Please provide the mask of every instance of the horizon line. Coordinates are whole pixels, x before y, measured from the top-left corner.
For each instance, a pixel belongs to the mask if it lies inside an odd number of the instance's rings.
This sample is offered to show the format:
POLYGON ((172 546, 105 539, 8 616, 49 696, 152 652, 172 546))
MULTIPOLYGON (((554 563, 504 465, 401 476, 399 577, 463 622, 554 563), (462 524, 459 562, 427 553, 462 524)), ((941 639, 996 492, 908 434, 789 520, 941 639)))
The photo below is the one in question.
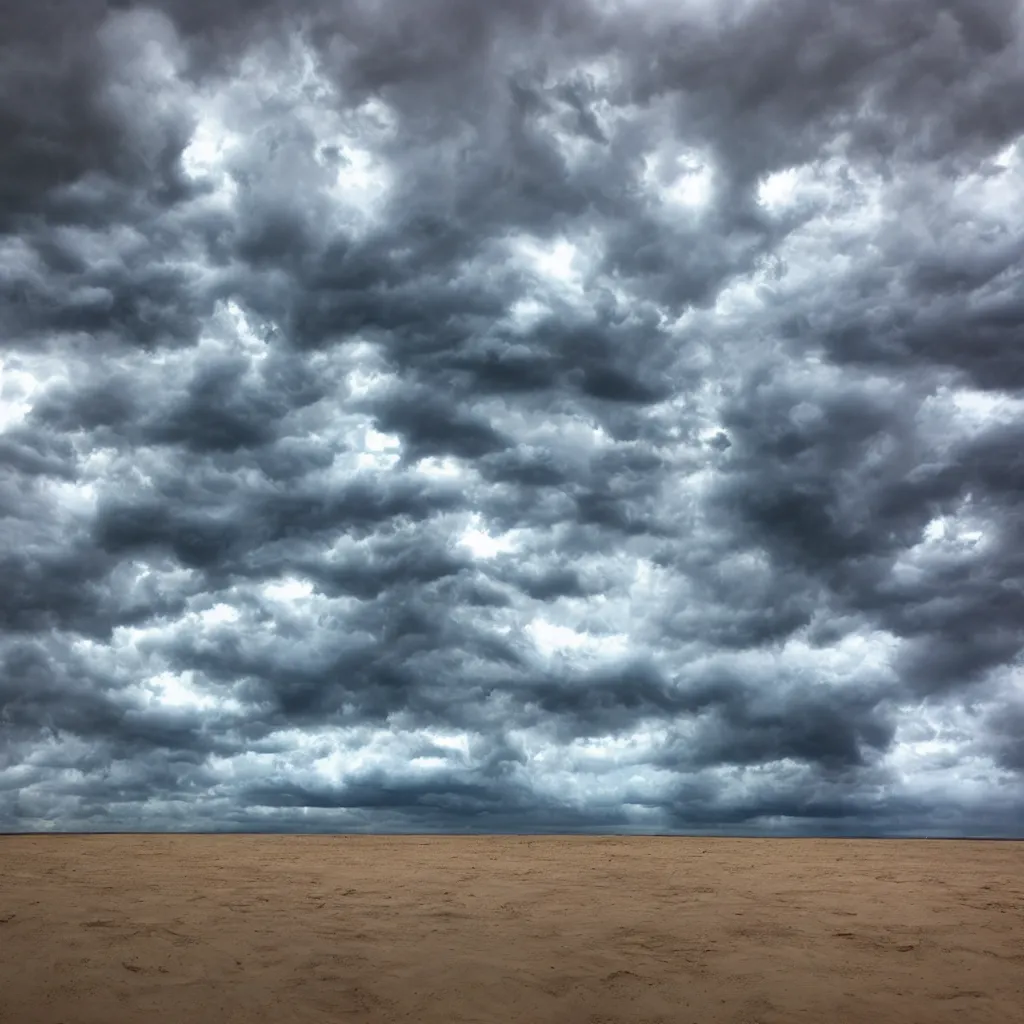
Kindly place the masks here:
POLYGON ((464 831, 372 831, 352 832, 209 829, 205 830, 38 830, 0 831, 0 838, 47 836, 59 837, 80 836, 262 836, 341 838, 384 837, 397 838, 555 838, 660 839, 695 839, 798 840, 915 841, 1024 842, 1024 835, 985 835, 957 834, 915 835, 895 833, 879 834, 814 834, 794 835, 670 832, 630 833, 606 832, 464 831))

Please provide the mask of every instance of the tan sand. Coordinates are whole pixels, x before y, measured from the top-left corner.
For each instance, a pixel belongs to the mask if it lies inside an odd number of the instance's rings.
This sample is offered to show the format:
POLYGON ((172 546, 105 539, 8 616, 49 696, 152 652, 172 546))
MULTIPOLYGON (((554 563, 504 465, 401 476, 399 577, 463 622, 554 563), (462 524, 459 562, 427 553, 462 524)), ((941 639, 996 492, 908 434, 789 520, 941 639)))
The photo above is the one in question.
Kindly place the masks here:
POLYGON ((616 1022, 857 1023, 1024 1022, 1024 843, 658 838, 51 836, 0 838, 0 1020, 5 1024, 71 1024, 379 1021, 604 1024, 616 1022))

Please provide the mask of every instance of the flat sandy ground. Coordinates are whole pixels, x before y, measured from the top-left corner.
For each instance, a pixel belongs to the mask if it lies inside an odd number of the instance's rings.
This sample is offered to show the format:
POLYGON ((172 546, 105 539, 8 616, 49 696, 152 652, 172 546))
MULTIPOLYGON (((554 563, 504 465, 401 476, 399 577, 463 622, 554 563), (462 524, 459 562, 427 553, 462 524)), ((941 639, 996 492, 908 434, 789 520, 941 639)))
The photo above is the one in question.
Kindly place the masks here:
POLYGON ((1024 843, 666 838, 51 836, 0 838, 0 1020, 5 1024, 69 1024, 377 1021, 608 1024, 613 1022, 881 1024, 1024 1022, 1024 843))

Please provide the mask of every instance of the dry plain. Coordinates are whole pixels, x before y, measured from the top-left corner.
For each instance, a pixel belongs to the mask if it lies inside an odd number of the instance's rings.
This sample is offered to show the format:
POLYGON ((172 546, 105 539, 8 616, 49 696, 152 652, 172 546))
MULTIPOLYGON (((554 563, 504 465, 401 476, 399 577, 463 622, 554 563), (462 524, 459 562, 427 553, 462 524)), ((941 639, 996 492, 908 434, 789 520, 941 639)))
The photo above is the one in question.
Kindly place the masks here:
POLYGON ((563 837, 193 836, 0 836, 0 1022, 7 1024, 382 1022, 520 1022, 532 1024, 859 1022, 916 1024, 1024 1022, 1024 842, 563 837))

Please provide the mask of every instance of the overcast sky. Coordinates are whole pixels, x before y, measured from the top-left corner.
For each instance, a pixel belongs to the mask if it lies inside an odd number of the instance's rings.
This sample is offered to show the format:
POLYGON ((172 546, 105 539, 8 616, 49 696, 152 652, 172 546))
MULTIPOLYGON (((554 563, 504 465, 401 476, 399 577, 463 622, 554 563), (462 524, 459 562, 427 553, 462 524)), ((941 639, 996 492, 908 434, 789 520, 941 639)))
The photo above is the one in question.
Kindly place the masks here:
POLYGON ((0 829, 556 830, 1024 834, 1024 27, 1016 0, 399 0, 117 3, 0 1, 0 829))

